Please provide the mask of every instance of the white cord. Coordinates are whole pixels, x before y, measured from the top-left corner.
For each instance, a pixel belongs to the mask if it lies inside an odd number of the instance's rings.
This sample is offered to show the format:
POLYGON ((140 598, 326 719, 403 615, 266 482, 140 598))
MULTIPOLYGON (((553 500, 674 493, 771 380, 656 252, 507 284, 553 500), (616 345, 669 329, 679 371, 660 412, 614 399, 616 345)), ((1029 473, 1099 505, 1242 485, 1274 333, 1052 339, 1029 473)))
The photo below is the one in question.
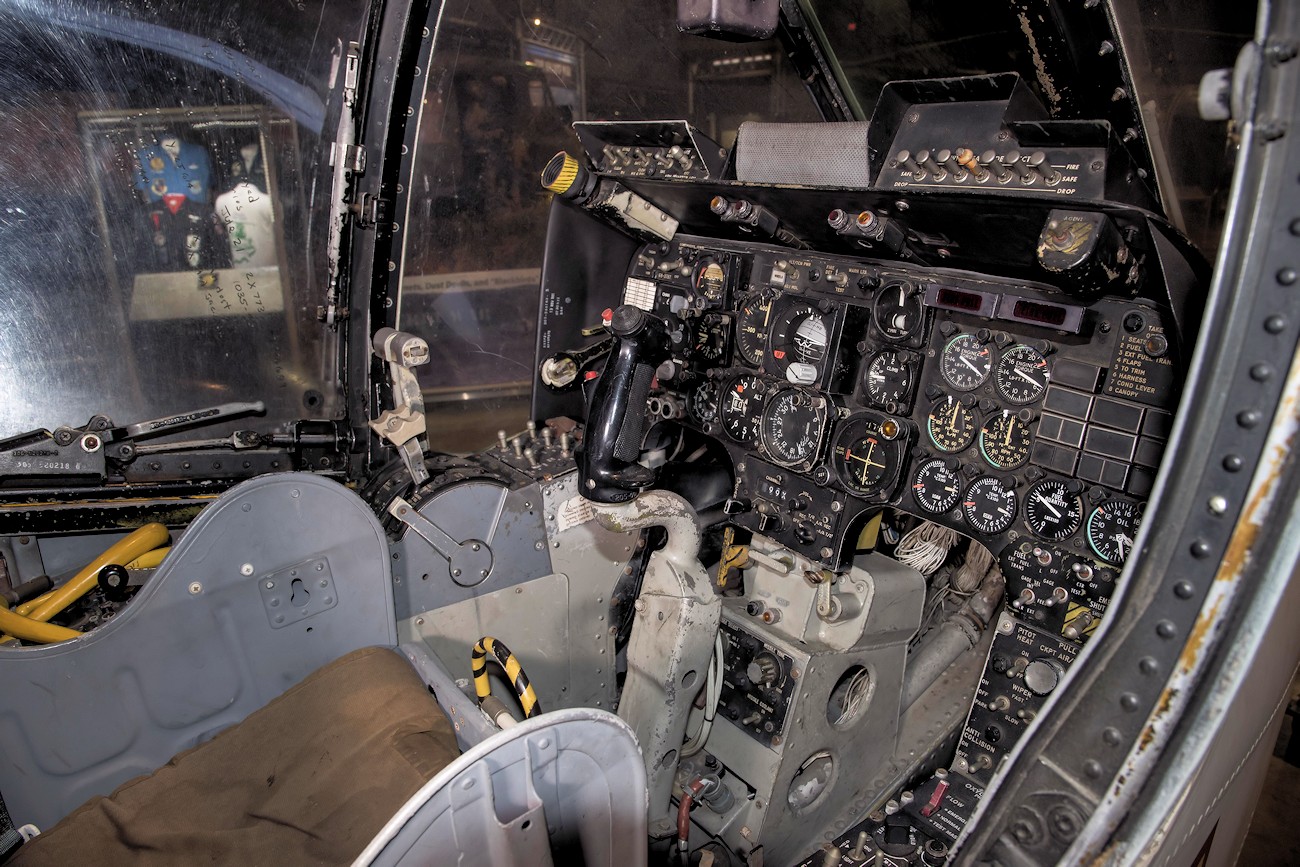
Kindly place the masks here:
POLYGON ((724 659, 724 650, 722 633, 720 629, 715 639, 713 658, 708 671, 705 689, 705 698, 704 717, 699 731, 682 748, 681 757, 686 758, 699 752, 705 744, 710 734, 722 688, 722 679, 724 659))
POLYGON ((929 522, 924 522, 903 536, 895 550, 895 557, 898 561, 915 569, 922 574, 928 576, 937 571, 943 564, 959 537, 957 531, 929 522))

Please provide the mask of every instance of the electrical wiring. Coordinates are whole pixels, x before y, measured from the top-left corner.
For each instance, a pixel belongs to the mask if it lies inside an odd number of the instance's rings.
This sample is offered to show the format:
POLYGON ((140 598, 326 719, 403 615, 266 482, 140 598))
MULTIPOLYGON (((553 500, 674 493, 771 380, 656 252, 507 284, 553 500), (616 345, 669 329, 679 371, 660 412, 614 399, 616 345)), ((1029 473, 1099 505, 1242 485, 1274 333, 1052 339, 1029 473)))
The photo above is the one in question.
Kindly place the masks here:
POLYGON ((707 676, 705 690, 705 703, 703 719, 699 731, 682 747, 681 756, 685 758, 694 755, 702 749, 708 738, 711 731, 722 689, 724 647, 722 634, 720 630, 715 639, 714 653, 707 676))
POLYGON ((929 522, 923 522, 903 536, 895 550, 895 556, 900 562, 913 568, 927 577, 937 571, 943 564, 959 537, 957 531, 929 522))

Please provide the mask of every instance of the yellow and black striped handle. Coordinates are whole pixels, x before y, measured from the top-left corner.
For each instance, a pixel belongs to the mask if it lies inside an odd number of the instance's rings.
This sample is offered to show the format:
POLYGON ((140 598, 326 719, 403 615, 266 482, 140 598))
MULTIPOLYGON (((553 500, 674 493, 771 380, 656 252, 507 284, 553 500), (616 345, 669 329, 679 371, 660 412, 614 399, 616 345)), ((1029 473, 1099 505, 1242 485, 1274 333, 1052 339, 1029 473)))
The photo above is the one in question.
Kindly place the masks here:
POLYGON ((491 687, 487 672, 487 657, 490 653, 504 669, 507 677, 513 685, 523 708, 526 719, 539 715, 542 711, 534 690, 516 657, 503 643, 489 636, 484 636, 474 646, 471 658, 471 665, 476 693, 480 703, 491 694, 491 687))

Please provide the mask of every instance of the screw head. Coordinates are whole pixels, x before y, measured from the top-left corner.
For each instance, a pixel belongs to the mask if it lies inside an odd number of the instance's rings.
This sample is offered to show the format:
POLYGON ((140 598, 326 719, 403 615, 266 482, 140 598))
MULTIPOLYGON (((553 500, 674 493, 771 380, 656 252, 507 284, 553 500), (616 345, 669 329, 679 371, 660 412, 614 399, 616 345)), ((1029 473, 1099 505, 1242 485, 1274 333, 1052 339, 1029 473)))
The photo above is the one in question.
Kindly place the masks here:
POLYGON ((273 590, 275 587, 275 581, 267 580, 264 585, 265 589, 269 590, 273 590))
POLYGON ((243 563, 240 568, 240 573, 245 576, 249 576, 253 574, 254 568, 251 563, 243 563))
POLYGON ((191 595, 198 595, 202 590, 202 586, 200 582, 195 581, 189 584, 188 590, 191 595))

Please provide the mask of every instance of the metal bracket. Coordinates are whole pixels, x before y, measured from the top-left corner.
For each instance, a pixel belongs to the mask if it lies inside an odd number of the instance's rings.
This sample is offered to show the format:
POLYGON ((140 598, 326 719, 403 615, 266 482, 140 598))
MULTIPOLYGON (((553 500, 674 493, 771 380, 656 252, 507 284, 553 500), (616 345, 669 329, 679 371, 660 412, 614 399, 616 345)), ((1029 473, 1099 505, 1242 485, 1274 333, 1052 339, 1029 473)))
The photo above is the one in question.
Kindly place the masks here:
POLYGON ((421 337, 389 328, 382 328, 375 335, 372 342, 373 353, 388 363, 395 404, 394 408, 383 413, 368 424, 376 435, 395 445, 416 487, 428 481, 430 476, 423 460, 427 444, 425 437, 427 428, 422 392, 412 369, 429 361, 429 346, 421 337))
POLYGON ((257 579, 263 603, 272 629, 278 629, 292 625, 336 606, 337 597, 331 572, 327 560, 318 558, 262 576, 257 579))

